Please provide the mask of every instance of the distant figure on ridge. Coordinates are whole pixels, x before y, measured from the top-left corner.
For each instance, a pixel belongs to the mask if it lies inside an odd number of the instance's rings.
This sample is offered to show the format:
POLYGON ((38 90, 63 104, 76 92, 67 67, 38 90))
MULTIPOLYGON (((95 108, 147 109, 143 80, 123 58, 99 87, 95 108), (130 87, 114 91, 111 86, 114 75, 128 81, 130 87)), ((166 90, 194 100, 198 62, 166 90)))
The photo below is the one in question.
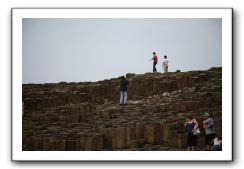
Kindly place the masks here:
POLYGON ((153 55, 152 59, 149 60, 149 61, 153 60, 153 72, 157 72, 156 66, 158 61, 158 56, 157 58, 156 52, 153 52, 153 55))
POLYGON ((129 83, 127 79, 126 80, 125 76, 122 76, 122 77, 120 81, 120 105, 123 106, 126 104, 127 100, 127 87, 129 83))
POLYGON ((168 71, 168 62, 169 64, 167 57, 167 55, 165 55, 164 57, 163 66, 162 64, 164 71, 164 73, 167 73, 168 71))
POLYGON ((199 126, 197 120, 192 117, 192 114, 188 113, 190 114, 187 114, 187 118, 186 121, 184 125, 186 127, 187 135, 187 151, 194 151, 194 148, 197 144, 198 134, 200 133, 199 126))

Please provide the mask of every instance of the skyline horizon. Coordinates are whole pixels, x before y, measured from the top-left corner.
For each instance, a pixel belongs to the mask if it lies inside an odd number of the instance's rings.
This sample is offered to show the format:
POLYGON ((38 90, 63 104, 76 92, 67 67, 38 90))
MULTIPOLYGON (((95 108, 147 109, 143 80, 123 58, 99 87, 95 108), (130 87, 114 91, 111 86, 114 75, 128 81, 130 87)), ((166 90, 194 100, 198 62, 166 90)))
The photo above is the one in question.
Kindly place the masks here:
POLYGON ((222 66, 222 19, 218 18, 67 18, 25 18, 21 21, 23 26, 22 31, 22 83, 44 83, 66 81, 70 82, 87 81, 97 81, 113 77, 117 77, 129 73, 141 74, 152 71, 153 63, 147 60, 152 58, 152 53, 156 52, 159 60, 156 66, 159 72, 163 72, 162 65, 164 55, 168 55, 169 67, 168 71, 173 72, 177 70, 186 71, 199 69, 204 70, 209 68, 222 66))
MULTIPOLYGON (((125 78, 127 74, 143 75, 148 74, 156 74, 161 73, 159 74, 164 74, 164 72, 159 72, 160 71, 156 72, 150 72, 138 73, 138 74, 131 72, 126 73, 126 74, 115 77, 108 78, 104 79, 102 79, 95 81, 67 81, 51 82, 35 83, 22 83, 22 85, 35 84, 51 84, 66 83, 96 83, 102 81, 116 79, 120 78, 121 76, 125 76, 125 78)), ((222 66, 215 66, 217 67, 213 66, 215 67, 210 67, 207 69, 198 69, 194 70, 182 71, 180 69, 180 73, 192 72, 197 71, 206 71, 211 69, 212 68, 222 68, 222 66)), ((171 74, 174 73, 178 73, 176 71, 172 72, 167 72, 171 74)))

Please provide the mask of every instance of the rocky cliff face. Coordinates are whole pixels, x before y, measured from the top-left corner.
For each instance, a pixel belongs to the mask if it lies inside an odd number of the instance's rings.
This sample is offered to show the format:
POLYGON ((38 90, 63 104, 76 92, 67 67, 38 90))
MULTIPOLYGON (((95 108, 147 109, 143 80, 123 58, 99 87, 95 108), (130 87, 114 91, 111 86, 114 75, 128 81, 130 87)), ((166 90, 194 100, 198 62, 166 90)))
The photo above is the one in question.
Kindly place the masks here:
POLYGON ((199 137, 197 150, 203 150, 204 144, 204 132, 202 129, 202 115, 207 112, 212 114, 215 124, 215 128, 217 132, 222 132, 222 68, 212 68, 205 71, 200 71, 180 72, 164 74, 160 73, 147 73, 142 75, 126 74, 129 81, 128 92, 128 103, 123 110, 119 104, 119 78, 95 82, 73 83, 69 83, 61 82, 57 84, 23 84, 23 99, 24 105, 23 128, 23 141, 22 139, 23 150, 64 150, 68 151, 89 150, 186 150, 186 140, 184 124, 186 117, 186 113, 191 112, 200 125, 201 131, 199 137))

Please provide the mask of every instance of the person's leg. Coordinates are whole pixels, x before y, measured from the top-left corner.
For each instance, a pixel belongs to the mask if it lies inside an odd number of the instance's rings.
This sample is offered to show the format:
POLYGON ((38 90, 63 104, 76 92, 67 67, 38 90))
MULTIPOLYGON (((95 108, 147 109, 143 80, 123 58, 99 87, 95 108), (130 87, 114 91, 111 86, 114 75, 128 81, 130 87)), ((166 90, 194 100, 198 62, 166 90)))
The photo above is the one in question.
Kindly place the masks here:
POLYGON ((123 103, 126 104, 127 102, 127 91, 124 91, 123 95, 124 93, 124 99, 123 103))
POLYGON ((155 70, 157 73, 156 64, 157 66, 157 61, 155 61, 155 70))
POLYGON ((122 98, 122 104, 124 107, 124 99, 125 95, 124 94, 124 90, 122 93, 123 97, 122 98))
POLYGON ((220 145, 220 146, 219 149, 220 147, 219 151, 222 151, 222 145, 220 145))
POLYGON ((195 149, 196 144, 197 146, 197 140, 198 136, 193 134, 192 135, 193 138, 192 139, 193 143, 192 141, 192 151, 196 150, 195 149))
POLYGON ((124 104, 123 103, 123 91, 120 91, 120 105, 124 104))
POLYGON ((192 146, 192 142, 190 133, 188 133, 187 138, 187 151, 188 151, 192 150, 189 148, 192 146))
POLYGON ((222 151, 222 149, 221 145, 214 145, 213 147, 213 151, 222 151))
POLYGON ((194 137, 193 133, 190 133, 190 145, 191 151, 194 151, 194 137))
POLYGON ((155 72, 156 71, 155 62, 154 60, 153 62, 153 72, 155 72))
MULTIPOLYGON (((210 142, 214 140, 215 136, 215 133, 214 133, 210 135, 210 142)), ((214 149, 213 148, 213 143, 208 145, 210 146, 210 150, 214 149)))
POLYGON ((205 140, 206 150, 208 150, 207 144, 208 146, 207 139, 207 135, 205 133, 205 140))
POLYGON ((206 150, 209 151, 211 150, 210 144, 211 140, 211 134, 207 134, 206 137, 206 150))
POLYGON ((153 61, 153 72, 157 72, 156 66, 157 62, 158 61, 153 61))
POLYGON ((168 71, 168 66, 166 66, 166 74, 168 71))

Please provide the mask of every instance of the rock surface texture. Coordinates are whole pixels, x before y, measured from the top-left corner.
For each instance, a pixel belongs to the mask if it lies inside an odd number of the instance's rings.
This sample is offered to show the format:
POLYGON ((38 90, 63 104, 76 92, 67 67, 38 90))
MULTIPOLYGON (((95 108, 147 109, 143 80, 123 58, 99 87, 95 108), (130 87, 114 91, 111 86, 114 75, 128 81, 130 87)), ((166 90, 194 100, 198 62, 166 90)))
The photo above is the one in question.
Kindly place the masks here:
POLYGON ((23 84, 23 96, 24 110, 22 130, 22 149, 25 151, 115 151, 176 151, 186 150, 186 136, 184 124, 186 118, 186 114, 190 112, 200 125, 201 133, 199 136, 197 150, 204 150, 204 130, 202 129, 203 113, 211 113, 214 120, 216 132, 222 133, 222 68, 212 68, 205 71, 178 72, 165 74, 159 73, 148 73, 140 75, 132 74, 125 75, 129 81, 128 92, 128 104, 122 109, 119 104, 119 78, 95 82, 70 83, 62 82, 54 84, 23 84))

